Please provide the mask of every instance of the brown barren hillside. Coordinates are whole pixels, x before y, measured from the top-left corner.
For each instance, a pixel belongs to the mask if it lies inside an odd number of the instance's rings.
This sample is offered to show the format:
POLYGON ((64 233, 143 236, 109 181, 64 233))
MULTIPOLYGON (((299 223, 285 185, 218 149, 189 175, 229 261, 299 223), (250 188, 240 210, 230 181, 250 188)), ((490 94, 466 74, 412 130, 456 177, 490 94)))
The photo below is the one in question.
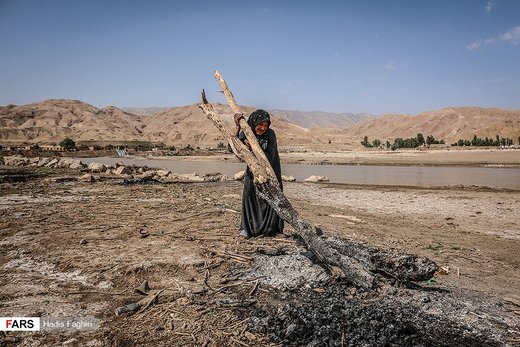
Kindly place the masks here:
MULTIPOLYGON (((136 115, 118 108, 111 106, 100 109, 77 100, 52 100, 20 106, 12 105, 0 107, 0 144, 34 143, 43 144, 57 143, 68 136, 80 143, 90 141, 116 144, 122 141, 148 141, 178 146, 212 147, 225 142, 223 137, 217 129, 203 114, 196 104, 192 105, 162 109, 158 112, 145 116, 136 115)), ((405 115, 386 115, 347 127, 321 127, 308 129, 285 119, 283 112, 276 110, 272 111, 272 127, 276 132, 280 146, 303 146, 308 149, 331 151, 360 147, 360 140, 364 137, 394 140, 398 137, 413 137, 420 133, 426 136, 430 134, 449 143, 454 142, 461 138, 470 140, 474 135, 493 138, 498 134, 502 137, 512 138, 516 143, 520 132, 520 111, 503 110, 494 108, 458 107, 423 113, 415 116, 405 115)), ((228 105, 213 104, 231 132, 234 128, 233 115, 228 105)), ((242 105, 242 110, 246 116, 256 108, 242 105)), ((328 122, 334 118, 326 118, 328 122)))
POLYGON ((42 102, 18 106, 12 105, 0 108, 0 141, 5 142, 56 143, 68 136, 77 141, 102 141, 131 140, 140 136, 139 129, 141 122, 140 117, 123 111, 114 107, 107 107, 103 109, 99 109, 91 105, 75 100, 60 100, 50 99, 42 102))
MULTIPOLYGON (((184 146, 188 145, 208 147, 215 146, 224 141, 223 137, 211 121, 207 119, 197 105, 168 108, 149 116, 139 116, 111 106, 100 109, 77 100, 62 100, 51 99, 42 102, 24 105, 11 105, 0 108, 0 141, 4 144, 31 143, 46 144, 54 144, 68 137, 80 143, 90 141, 108 142, 114 144, 121 141, 144 141, 159 142, 167 145, 184 146)), ((273 115, 272 120, 273 128, 277 133, 280 145, 288 144, 293 145, 311 143, 315 141, 307 135, 308 130, 273 115)), ((234 130, 233 115, 228 105, 215 104, 216 110, 221 114, 230 131, 234 130)), ((256 108, 242 107, 246 116, 256 108)))
POLYGON ((305 128, 321 128, 348 127, 374 118, 375 116, 365 113, 335 113, 316 111, 306 111, 284 110, 273 109, 268 111, 276 115, 280 118, 286 119, 290 122, 301 126, 305 128))
MULTIPOLYGON (((197 105, 191 105, 189 106, 175 107, 157 113, 144 119, 145 125, 143 132, 145 138, 159 140, 168 144, 183 145, 192 144, 190 145, 213 146, 226 141, 220 132, 214 125, 202 112, 197 105)), ((307 129, 291 123, 284 119, 278 118, 274 113, 272 116, 272 126, 276 133, 280 145, 299 144, 307 144, 313 141, 309 136, 307 129)), ((213 104, 217 112, 218 112, 230 131, 234 130, 233 114, 229 106, 220 104, 213 104)), ((256 109, 255 108, 244 106, 241 108, 246 116, 256 109)))
POLYGON ((422 132, 424 136, 432 134, 436 138, 448 141, 455 141, 459 139, 470 139, 474 136, 495 138, 497 133, 502 137, 508 137, 516 140, 520 134, 520 110, 505 110, 494 108, 464 107, 453 107, 440 110, 422 113, 414 116, 404 115, 386 115, 345 129, 346 134, 361 138, 366 135, 370 138, 388 139, 413 137, 422 132))

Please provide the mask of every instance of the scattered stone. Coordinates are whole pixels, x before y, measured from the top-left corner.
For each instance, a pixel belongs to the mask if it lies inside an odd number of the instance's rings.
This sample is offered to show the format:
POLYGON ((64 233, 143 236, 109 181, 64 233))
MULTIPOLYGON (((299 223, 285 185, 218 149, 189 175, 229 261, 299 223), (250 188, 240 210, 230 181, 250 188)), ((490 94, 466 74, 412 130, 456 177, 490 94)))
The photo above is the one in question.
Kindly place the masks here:
POLYGON ((145 171, 147 172, 143 172, 139 175, 135 177, 137 178, 144 181, 148 180, 152 180, 155 174, 155 172, 153 171, 145 171))
POLYGON ((324 182, 328 182, 330 180, 326 177, 324 176, 320 176, 312 175, 303 181, 310 183, 324 182))
POLYGON ((243 180, 245 175, 245 170, 243 170, 239 172, 234 175, 233 179, 239 181, 243 180))
POLYGON ((12 156, 8 156, 4 157, 4 164, 10 166, 21 166, 25 165, 29 163, 29 159, 27 158, 25 158, 19 155, 16 155, 12 156))
POLYGON ((129 174, 132 172, 125 166, 117 165, 116 163, 116 169, 114 170, 114 174, 118 175, 129 174))
POLYGON ((42 167, 47 165, 51 160, 52 159, 48 158, 44 157, 45 158, 41 158, 37 164, 38 167, 42 167))
POLYGON ((227 176, 223 175, 222 174, 218 172, 219 173, 209 173, 204 175, 203 178, 204 181, 211 182, 222 181, 229 180, 231 179, 227 176))
POLYGON ((69 167, 73 164, 77 164, 82 162, 78 159, 70 158, 60 158, 58 163, 57 166, 60 167, 69 167))
POLYGON ((53 168, 57 167, 57 165, 59 161, 59 160, 55 158, 51 160, 44 166, 46 167, 53 168))
POLYGON ((87 182, 94 182, 95 180, 93 175, 87 173, 87 174, 82 175, 79 179, 80 181, 87 182))
POLYGON ((171 175, 171 171, 162 169, 160 169, 155 171, 155 176, 159 177, 160 178, 167 177, 170 173, 171 175))
POLYGON ((80 161, 73 163, 69 166, 70 168, 75 170, 80 169, 80 170, 84 168, 86 166, 80 161))
POLYGON ((289 175, 289 176, 284 175, 280 176, 282 177, 282 181, 287 182, 295 182, 296 180, 297 179, 293 176, 289 175))
POLYGON ((88 165, 88 169, 92 172, 97 173, 101 173, 106 171, 107 167, 105 164, 93 162, 88 165))

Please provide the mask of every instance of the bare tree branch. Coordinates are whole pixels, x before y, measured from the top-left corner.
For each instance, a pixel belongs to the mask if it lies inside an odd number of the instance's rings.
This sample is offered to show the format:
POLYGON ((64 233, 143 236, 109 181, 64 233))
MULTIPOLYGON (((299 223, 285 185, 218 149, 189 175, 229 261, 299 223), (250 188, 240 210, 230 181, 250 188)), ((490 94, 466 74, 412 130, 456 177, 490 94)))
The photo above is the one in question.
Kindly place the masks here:
MULTIPOLYGON (((265 168, 267 175, 276 185, 280 185, 273 170, 253 131, 249 125, 243 117, 240 121, 240 128, 244 133, 251 147, 251 150, 258 159, 258 164, 265 168)), ((214 75, 221 88, 221 89, 229 104, 234 113, 242 113, 235 99, 226 82, 219 72, 215 71, 214 75)))

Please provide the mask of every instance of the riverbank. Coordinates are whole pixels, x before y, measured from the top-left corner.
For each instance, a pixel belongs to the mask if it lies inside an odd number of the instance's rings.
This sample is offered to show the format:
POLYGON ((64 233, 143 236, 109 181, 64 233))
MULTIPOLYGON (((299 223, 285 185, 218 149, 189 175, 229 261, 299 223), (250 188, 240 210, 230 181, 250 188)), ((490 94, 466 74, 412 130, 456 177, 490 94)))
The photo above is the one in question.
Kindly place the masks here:
MULTIPOLYGON (((298 164, 335 165, 374 165, 397 166, 478 166, 501 167, 520 167, 520 149, 460 149, 449 148, 445 149, 398 150, 394 151, 376 149, 372 150, 361 150, 334 152, 308 152, 280 153, 282 164, 298 164)), ((152 156, 148 158, 159 159, 170 159, 182 161, 212 161, 216 160, 231 161, 239 161, 233 154, 217 153, 209 156, 192 155, 188 156, 152 156)))
MULTIPOLYGON (((409 149, 392 151, 379 149, 371 149, 331 152, 333 151, 285 152, 280 153, 282 164, 291 164, 344 165, 429 166, 479 166, 502 167, 520 167, 520 149, 505 149, 493 147, 489 148, 468 148, 450 147, 439 149, 409 149)), ((159 152, 141 152, 131 153, 133 157, 138 158, 160 160, 191 161, 212 161, 219 160, 231 162, 240 162, 232 153, 209 151, 205 152, 197 151, 184 151, 175 155, 162 156, 159 152)), ((111 156, 117 157, 114 151, 89 151, 55 152, 51 153, 32 150, 33 151, 2 152, 6 156, 17 154, 26 157, 62 156, 84 158, 91 158, 111 156)))
POLYGON ((457 149, 450 148, 444 149, 398 150, 394 151, 374 150, 339 152, 282 153, 281 155, 283 162, 288 163, 302 162, 307 163, 335 164, 356 165, 379 165, 446 166, 481 166, 504 167, 520 167, 520 149, 457 149))
MULTIPOLYGON (((482 188, 520 190, 520 167, 501 164, 489 164, 481 166, 469 165, 407 165, 315 165, 299 162, 282 164, 282 180, 304 182, 318 177, 323 181, 342 184, 384 186, 459 187, 477 187, 482 188)), ((230 156, 224 157, 207 156, 163 157, 140 157, 136 156, 83 158, 57 157, 52 158, 12 156, 0 158, 0 163, 4 162, 8 165, 24 165, 42 167, 73 167, 83 172, 98 173, 132 179, 154 179, 172 181, 182 180, 203 181, 238 177, 245 168, 245 164, 230 156)))
POLYGON ((0 342, 22 346, 63 344, 100 346, 111 345, 178 346, 195 345, 218 346, 302 345, 327 341, 332 345, 379 345, 400 343, 491 346, 516 345, 520 336, 520 280, 518 251, 520 247, 520 192, 476 189, 360 186, 295 183, 285 183, 284 190, 292 204, 309 222, 321 225, 327 236, 344 237, 377 247, 425 256, 435 261, 442 268, 434 277, 413 289, 395 284, 368 292, 330 279, 321 268, 301 255, 306 251, 293 239, 294 231, 287 225, 283 236, 242 241, 237 237, 242 184, 235 181, 189 183, 126 182, 116 178, 89 182, 55 179, 81 174, 66 168, 1 167, 0 175, 17 177, 17 181, 1 180, 0 209, 0 274, 1 310, 4 316, 94 317, 100 322, 98 330, 27 333, 0 334, 0 342), (133 291, 146 279, 153 294, 163 289, 155 303, 139 314, 116 316, 113 311, 121 306, 149 298, 133 291))

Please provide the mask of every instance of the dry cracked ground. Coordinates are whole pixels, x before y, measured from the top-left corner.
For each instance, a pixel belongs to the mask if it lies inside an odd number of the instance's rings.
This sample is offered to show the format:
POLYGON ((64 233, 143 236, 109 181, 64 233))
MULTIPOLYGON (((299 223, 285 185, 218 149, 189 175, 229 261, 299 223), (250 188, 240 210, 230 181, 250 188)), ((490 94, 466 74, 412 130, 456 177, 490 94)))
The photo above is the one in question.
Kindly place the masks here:
POLYGON ((0 333, 0 345, 39 346, 229 346, 301 345, 314 346, 462 346, 520 346, 520 192, 457 187, 432 189, 292 183, 285 184, 286 196, 309 222, 321 225, 326 234, 364 242, 372 246, 425 256, 435 261, 442 268, 434 277, 413 287, 390 281, 383 287, 367 292, 330 276, 318 265, 312 263, 289 226, 279 237, 241 240, 237 237, 242 186, 240 182, 125 184, 122 180, 108 179, 92 183, 54 179, 75 174, 61 170, 2 167, 0 173, 0 316, 94 317, 100 325, 96 330, 74 330, 0 333), (140 311, 115 315, 116 308, 139 302, 140 311), (135 291, 146 279, 151 289, 147 296, 135 291))

